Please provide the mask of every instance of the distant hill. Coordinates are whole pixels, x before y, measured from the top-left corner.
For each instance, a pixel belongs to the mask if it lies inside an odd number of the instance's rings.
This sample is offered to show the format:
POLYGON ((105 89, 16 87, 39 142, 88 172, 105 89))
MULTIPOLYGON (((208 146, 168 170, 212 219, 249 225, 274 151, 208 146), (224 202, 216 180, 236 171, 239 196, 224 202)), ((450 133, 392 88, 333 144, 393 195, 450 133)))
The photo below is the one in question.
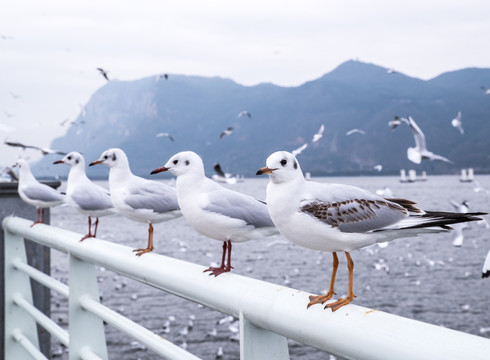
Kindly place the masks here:
MULTIPOLYGON (((85 115, 78 118, 79 126, 72 126, 63 137, 54 140, 50 147, 66 151, 78 150, 84 154, 88 162, 95 160, 106 148, 119 147, 125 150, 135 173, 146 176, 156 167, 161 166, 177 151, 194 150, 203 157, 207 172, 211 175, 213 163, 219 162, 225 171, 253 176, 258 168, 264 166, 267 155, 278 150, 292 150, 311 140, 323 123, 325 127, 324 136, 301 153, 298 158, 304 171, 310 171, 313 175, 375 173, 373 165, 382 164, 384 174, 398 173, 401 168, 423 170, 433 173, 454 173, 465 167, 472 167, 478 172, 490 172, 490 96, 486 96, 480 85, 490 86, 490 69, 467 69, 446 73, 427 81, 406 76, 400 73, 388 74, 385 68, 357 61, 348 61, 320 78, 295 87, 282 87, 269 84, 243 86, 228 79, 169 74, 168 80, 149 77, 134 81, 111 81, 94 93, 85 108, 85 115), (408 127, 404 124, 393 131, 386 125, 395 115, 413 117, 425 134, 429 150, 451 159, 455 163, 423 162, 420 166, 409 162, 406 156, 406 149, 415 143, 408 127), (458 111, 462 111, 462 118, 465 134, 461 135, 450 123, 458 111), (365 131, 365 135, 356 133, 346 137, 346 132, 354 127, 365 131), (233 133, 220 139, 219 134, 230 126, 234 127, 233 133), (169 132, 175 140, 155 136, 162 132, 169 132), (236 117, 243 110, 249 111, 253 117, 236 117)), ((36 173, 67 175, 68 169, 63 166, 52 166, 53 156, 42 159, 35 167, 36 173)), ((89 175, 107 177, 107 168, 98 166, 90 169, 89 175)))

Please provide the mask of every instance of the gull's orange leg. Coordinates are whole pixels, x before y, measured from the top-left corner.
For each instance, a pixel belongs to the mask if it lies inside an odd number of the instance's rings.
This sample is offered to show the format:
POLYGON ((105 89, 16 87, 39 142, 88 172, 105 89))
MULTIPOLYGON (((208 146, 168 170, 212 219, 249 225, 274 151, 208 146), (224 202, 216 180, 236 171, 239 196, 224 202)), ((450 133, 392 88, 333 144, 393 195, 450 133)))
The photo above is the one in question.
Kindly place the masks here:
POLYGON ((148 243, 147 248, 141 248, 133 250, 133 252, 136 252, 136 256, 140 256, 146 253, 153 251, 154 248, 153 243, 153 227, 151 223, 149 223, 148 234, 148 243))
POLYGON ((337 310, 343 306, 344 306, 352 302, 355 296, 353 292, 353 275, 354 263, 349 253, 345 252, 347 260, 347 265, 349 272, 349 279, 348 294, 346 298, 344 299, 340 299, 332 303, 327 304, 324 308, 331 308, 332 312, 337 310))
POLYGON ((332 252, 333 258, 333 266, 330 283, 328 292, 324 295, 320 295, 316 296, 313 295, 309 296, 310 301, 307 306, 308 309, 311 305, 312 305, 320 303, 322 304, 329 300, 332 296, 336 294, 334 291, 334 286, 336 275, 337 270, 339 263, 339 261, 336 252, 332 252))

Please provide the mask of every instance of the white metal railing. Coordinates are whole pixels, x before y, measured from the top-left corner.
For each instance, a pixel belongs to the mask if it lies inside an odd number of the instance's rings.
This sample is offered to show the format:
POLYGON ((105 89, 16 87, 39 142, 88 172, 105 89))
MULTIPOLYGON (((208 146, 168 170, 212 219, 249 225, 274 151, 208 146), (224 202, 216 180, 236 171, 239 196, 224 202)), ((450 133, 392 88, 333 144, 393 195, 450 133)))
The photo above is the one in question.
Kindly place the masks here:
POLYGON ((114 272, 206 306, 240 319, 240 352, 242 360, 268 359, 273 360, 289 359, 287 338, 348 359, 489 359, 490 340, 480 337, 350 304, 333 313, 320 307, 306 309, 309 293, 231 273, 215 278, 203 273, 205 267, 157 254, 146 254, 143 261, 133 255, 130 248, 116 243, 95 239, 79 242, 80 234, 46 225, 30 226, 31 222, 21 218, 9 217, 3 221, 5 240, 5 359, 24 359, 28 353, 35 359, 46 358, 40 353, 35 325, 36 321, 69 348, 69 359, 108 359, 103 321, 130 335, 166 359, 198 359, 195 356, 99 303, 95 265, 102 266, 114 272), (70 260, 70 288, 60 283, 26 264, 23 237, 69 254, 70 260), (33 307, 29 276, 53 290, 69 297, 69 335, 50 319, 33 307))

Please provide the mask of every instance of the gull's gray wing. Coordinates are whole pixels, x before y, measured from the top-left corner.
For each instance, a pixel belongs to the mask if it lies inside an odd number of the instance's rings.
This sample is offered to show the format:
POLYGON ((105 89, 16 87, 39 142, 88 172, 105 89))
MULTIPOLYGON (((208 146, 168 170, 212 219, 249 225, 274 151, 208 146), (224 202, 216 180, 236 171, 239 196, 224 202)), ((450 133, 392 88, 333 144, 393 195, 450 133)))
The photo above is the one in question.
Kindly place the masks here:
POLYGON ((30 184, 22 188, 25 195, 30 199, 48 202, 64 201, 64 195, 58 192, 58 191, 47 185, 39 183, 30 184))
POLYGON ((86 186, 81 186, 76 188, 71 197, 82 210, 90 211, 97 210, 103 210, 108 209, 113 207, 109 192, 105 189, 101 187, 94 184, 89 184, 86 186))
POLYGON ((175 189, 165 184, 153 181, 145 181, 144 183, 140 183, 139 186, 130 189, 130 194, 124 199, 125 203, 135 209, 149 209, 159 213, 164 213, 169 211, 178 210, 179 208, 175 189))
POLYGON ((204 210, 220 214, 228 217, 245 221, 248 225, 252 225, 256 228, 266 227, 270 227, 274 226, 267 209, 265 203, 244 194, 226 189, 219 189, 221 190, 211 192, 207 194, 209 203, 202 209, 204 210))

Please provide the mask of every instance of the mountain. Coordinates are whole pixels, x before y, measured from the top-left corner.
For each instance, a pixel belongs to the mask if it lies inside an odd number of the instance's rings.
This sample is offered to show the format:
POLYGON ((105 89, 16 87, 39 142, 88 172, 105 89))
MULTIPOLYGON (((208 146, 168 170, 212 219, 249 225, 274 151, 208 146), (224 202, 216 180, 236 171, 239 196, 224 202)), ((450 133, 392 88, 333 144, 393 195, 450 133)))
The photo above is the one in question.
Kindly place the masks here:
MULTIPOLYGON (((476 172, 490 172, 490 96, 486 96, 480 85, 490 86, 490 69, 467 69, 446 73, 427 81, 406 76, 400 73, 388 74, 386 68, 357 61, 347 61, 320 78, 295 87, 282 87, 271 84, 243 86, 229 79, 176 75, 170 74, 168 80, 149 77, 134 81, 111 81, 95 92, 77 120, 78 126, 72 126, 63 137, 54 140, 50 147, 66 151, 78 150, 84 154, 88 162, 98 159, 103 151, 111 147, 120 147, 127 152, 133 172, 146 177, 152 169, 163 165, 176 151, 193 150, 202 156, 208 173, 212 175, 214 162, 219 162, 225 171, 253 176, 258 168, 264 166, 267 155, 278 150, 291 151, 306 142, 311 144, 298 157, 303 170, 316 175, 374 173, 373 165, 382 164, 384 174, 397 174, 401 168, 423 170, 432 173, 454 173, 465 167, 473 167, 476 172), (409 162, 406 155, 407 148, 414 145, 414 138, 405 123, 393 131, 386 125, 396 115, 413 117, 425 134, 429 150, 451 159, 455 163, 423 162, 420 166, 409 162), (450 124, 458 111, 462 111, 462 121, 466 134, 462 135, 450 124), (324 135, 318 142, 311 143, 312 137, 322 124, 326 125, 324 135), (220 133, 230 126, 234 127, 232 134, 219 138, 220 133), (357 133, 347 136, 346 132, 354 128, 365 130, 365 135, 357 133), (162 132, 170 133, 175 141, 155 135, 162 132), (253 117, 236 117, 243 110, 249 111, 253 117)), ((67 167, 50 165, 54 158, 46 157, 34 166, 38 173, 67 175, 67 167)), ((89 176, 107 177, 108 170, 101 165, 89 169, 89 176)))

